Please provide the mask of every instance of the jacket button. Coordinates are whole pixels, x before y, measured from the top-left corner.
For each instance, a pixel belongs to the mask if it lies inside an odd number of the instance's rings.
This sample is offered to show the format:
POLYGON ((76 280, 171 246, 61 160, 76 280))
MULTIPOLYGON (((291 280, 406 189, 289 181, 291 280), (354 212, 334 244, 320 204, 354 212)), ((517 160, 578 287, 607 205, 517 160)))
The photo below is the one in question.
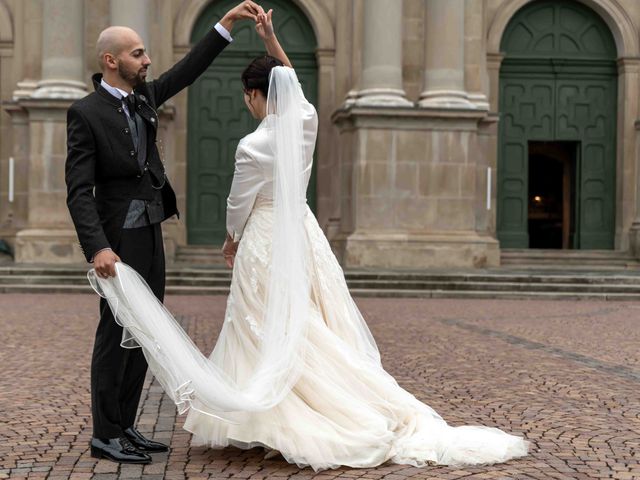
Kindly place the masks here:
POLYGON ((155 123, 155 118, 151 117, 153 118, 150 118, 150 122, 153 123, 155 123))
POLYGON ((123 111, 123 110, 120 106, 117 110, 118 113, 122 113, 123 111))
POLYGON ((140 179, 138 178, 141 178, 141 175, 139 174, 137 174, 136 177, 136 178, 140 179))
POLYGON ((123 131, 124 134, 128 134, 130 133, 130 129, 129 128, 125 128, 123 131))
POLYGON ((143 95, 139 95, 139 97, 142 101, 146 101, 146 97, 143 95))
POLYGON ((144 170, 145 172, 148 171, 148 167, 145 167, 144 170))
POLYGON ((131 149, 130 154, 131 157, 135 156, 135 152, 136 151, 132 150, 131 149))

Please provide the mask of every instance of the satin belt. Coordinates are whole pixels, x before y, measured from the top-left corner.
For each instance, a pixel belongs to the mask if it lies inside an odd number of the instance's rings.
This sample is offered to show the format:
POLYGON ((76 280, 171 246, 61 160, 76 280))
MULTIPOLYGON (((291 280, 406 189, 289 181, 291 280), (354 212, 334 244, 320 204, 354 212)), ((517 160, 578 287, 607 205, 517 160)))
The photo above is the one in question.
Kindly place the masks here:
MULTIPOLYGON (((258 194, 255 201, 253 209, 264 209, 262 208, 272 209, 274 205, 274 202, 273 198, 265 196, 258 194)), ((307 200, 305 197, 304 201, 305 207, 307 204, 307 200)), ((305 216, 306 214, 308 212, 305 212, 305 216)))

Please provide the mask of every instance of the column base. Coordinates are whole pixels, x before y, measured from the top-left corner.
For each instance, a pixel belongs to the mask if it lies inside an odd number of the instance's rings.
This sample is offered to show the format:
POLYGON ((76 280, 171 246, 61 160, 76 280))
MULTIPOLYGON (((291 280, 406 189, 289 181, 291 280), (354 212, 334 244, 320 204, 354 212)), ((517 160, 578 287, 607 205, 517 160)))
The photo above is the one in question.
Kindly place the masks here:
POLYGON ((12 95, 13 100, 16 101, 21 100, 27 98, 31 98, 38 86, 38 84, 36 81, 32 80, 25 79, 25 80, 18 82, 14 91, 12 95))
POLYGON ((468 100, 475 105, 477 109, 489 111, 490 109, 490 105, 487 98, 484 94, 480 93, 468 93, 468 100))
POLYGON ((424 108, 453 109, 478 109, 478 106, 470 100, 468 95, 465 91, 445 90, 431 91, 423 92, 418 103, 420 107, 424 108))
POLYGON ((632 224, 629 231, 629 247, 630 251, 636 259, 640 259, 640 220, 635 220, 632 224))
POLYGON ((76 232, 72 230, 41 228, 43 229, 27 229, 17 232, 15 237, 14 252, 14 258, 16 263, 41 263, 56 264, 87 263, 78 244, 76 232))
POLYGON ((344 268, 376 268, 427 269, 457 268, 465 269, 499 267, 500 263, 500 250, 498 241, 492 237, 480 235, 474 232, 465 232, 429 234, 415 234, 403 232, 392 233, 368 232, 361 231, 332 240, 332 244, 344 268))
POLYGON ((87 95, 86 85, 84 83, 70 80, 44 80, 39 82, 36 90, 32 93, 31 97, 39 99, 77 99, 82 98, 87 95))
POLYGON ((405 91, 389 88, 372 88, 359 91, 358 93, 358 97, 355 101, 355 105, 360 106, 367 106, 410 107, 414 106, 414 103, 405 98, 405 91))

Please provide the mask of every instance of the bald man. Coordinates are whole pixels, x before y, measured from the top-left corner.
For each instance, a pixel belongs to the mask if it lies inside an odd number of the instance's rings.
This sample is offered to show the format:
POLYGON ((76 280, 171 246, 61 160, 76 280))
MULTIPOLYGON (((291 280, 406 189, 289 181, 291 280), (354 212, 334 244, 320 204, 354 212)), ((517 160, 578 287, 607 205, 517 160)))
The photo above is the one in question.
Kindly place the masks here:
MULTIPOLYGON (((252 1, 246 0, 228 12, 182 60, 154 81, 146 82, 147 72, 151 62, 140 36, 127 27, 109 27, 101 33, 97 42, 98 62, 102 72, 93 76, 95 91, 71 105, 67 115, 68 151, 66 163, 67 202, 86 260, 93 263, 96 273, 102 277, 115 276, 115 263, 120 260, 130 265, 145 279, 156 296, 162 301, 165 287, 165 266, 161 222, 178 213, 175 194, 165 174, 164 167, 156 145, 158 122, 157 108, 197 79, 231 40, 230 33, 235 22, 242 19, 254 19, 263 10, 252 1)), ((141 350, 123 340, 123 329, 117 324, 105 300, 100 300, 100 322, 96 332, 91 370, 93 433, 91 455, 123 463, 150 463, 149 453, 167 451, 166 445, 148 439, 138 432, 134 424, 147 366, 141 350)))

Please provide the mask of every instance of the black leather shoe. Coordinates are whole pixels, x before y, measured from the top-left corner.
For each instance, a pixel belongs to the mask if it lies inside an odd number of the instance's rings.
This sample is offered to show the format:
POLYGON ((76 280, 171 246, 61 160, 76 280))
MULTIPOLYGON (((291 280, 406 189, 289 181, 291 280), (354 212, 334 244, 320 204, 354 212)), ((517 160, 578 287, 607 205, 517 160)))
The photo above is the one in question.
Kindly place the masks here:
POLYGON ((135 448, 128 439, 124 437, 118 438, 104 439, 92 438, 90 443, 91 451, 91 456, 95 458, 104 458, 119 463, 142 464, 148 464, 152 461, 151 457, 135 448))
POLYGON ((156 453, 162 452, 166 452, 169 450, 168 446, 162 443, 150 440, 145 437, 133 427, 130 427, 124 430, 125 435, 136 448, 143 452, 156 453))

